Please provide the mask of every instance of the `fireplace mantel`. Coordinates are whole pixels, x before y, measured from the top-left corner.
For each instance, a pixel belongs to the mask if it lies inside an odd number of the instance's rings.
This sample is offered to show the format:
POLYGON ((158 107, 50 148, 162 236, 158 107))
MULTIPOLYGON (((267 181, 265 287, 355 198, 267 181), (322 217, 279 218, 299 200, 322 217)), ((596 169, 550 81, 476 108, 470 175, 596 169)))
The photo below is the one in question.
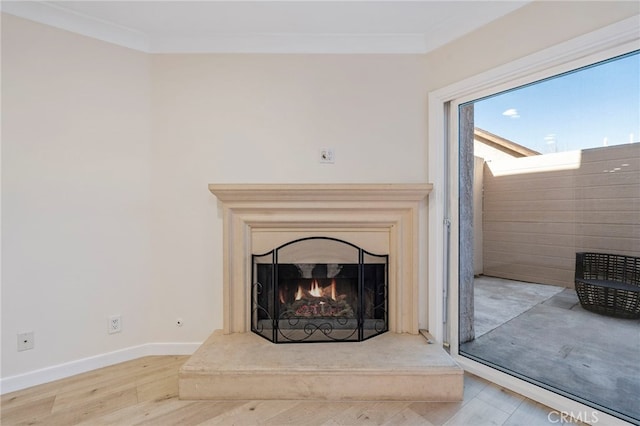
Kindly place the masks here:
MULTIPOLYGON (((225 333, 250 332, 250 291, 252 243, 254 233, 267 231, 272 233, 285 232, 307 232, 311 235, 341 232, 356 233, 388 233, 389 275, 389 331, 417 334, 418 330, 420 278, 427 276, 421 269, 427 257, 420 253, 421 246, 420 241, 426 239, 426 229, 420 227, 420 211, 426 212, 426 199, 432 188, 432 184, 210 184, 209 189, 218 199, 223 208, 223 324, 225 333)), ((426 286, 422 286, 422 291, 426 291, 426 286)))
POLYGON ((221 201, 227 203, 250 201, 346 201, 419 201, 423 200, 432 189, 432 184, 210 184, 209 189, 221 201))

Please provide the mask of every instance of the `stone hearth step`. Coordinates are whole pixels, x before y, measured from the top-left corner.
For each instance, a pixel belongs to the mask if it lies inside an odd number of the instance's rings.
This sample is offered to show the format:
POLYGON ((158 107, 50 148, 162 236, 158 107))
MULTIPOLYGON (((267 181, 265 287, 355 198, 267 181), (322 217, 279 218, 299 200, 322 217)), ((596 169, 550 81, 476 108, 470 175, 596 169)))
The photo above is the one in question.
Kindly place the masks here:
POLYGON ((179 395, 181 399, 244 400, 289 399, 338 400, 461 401, 463 392, 463 370, 439 345, 431 344, 421 335, 387 333, 362 342, 274 344, 252 333, 224 334, 217 330, 210 337, 181 368, 179 375, 179 395))

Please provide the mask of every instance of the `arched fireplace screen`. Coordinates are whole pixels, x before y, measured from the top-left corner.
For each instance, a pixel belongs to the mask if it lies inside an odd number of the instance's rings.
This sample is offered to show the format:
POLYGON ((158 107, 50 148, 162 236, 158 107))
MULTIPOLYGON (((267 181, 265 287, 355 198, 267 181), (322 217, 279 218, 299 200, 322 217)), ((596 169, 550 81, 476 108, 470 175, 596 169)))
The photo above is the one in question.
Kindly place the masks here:
POLYGON ((289 242, 265 254, 252 255, 252 331, 275 343, 327 342, 342 341, 361 341, 388 331, 388 255, 378 255, 370 253, 348 242, 328 237, 309 237, 289 242))

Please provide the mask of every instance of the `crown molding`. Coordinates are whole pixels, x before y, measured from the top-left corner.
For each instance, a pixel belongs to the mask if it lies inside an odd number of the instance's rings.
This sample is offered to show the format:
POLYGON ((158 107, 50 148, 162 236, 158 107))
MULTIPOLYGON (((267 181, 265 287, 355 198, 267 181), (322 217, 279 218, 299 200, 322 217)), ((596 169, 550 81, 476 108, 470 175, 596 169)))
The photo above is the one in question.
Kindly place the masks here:
POLYGON ((150 53, 149 38, 142 32, 72 11, 47 2, 37 1, 0 1, 0 10, 5 13, 54 27, 132 49, 150 53))
POLYGON ((150 36, 140 31, 73 11, 47 1, 1 1, 0 10, 4 13, 128 48, 147 53, 296 53, 327 54, 331 53, 344 54, 418 54, 425 53, 434 48, 433 43, 429 43, 425 34, 359 34, 271 33, 252 33, 230 34, 222 33, 199 37, 180 37, 150 36))
POLYGON ((144 32, 84 14, 47 1, 0 1, 0 10, 5 13, 67 31, 146 53, 261 53, 360 54, 424 54, 444 44, 447 40, 440 31, 446 22, 442 22, 430 30, 430 34, 418 33, 343 33, 221 33, 209 34, 198 37, 180 37, 148 34, 144 32))

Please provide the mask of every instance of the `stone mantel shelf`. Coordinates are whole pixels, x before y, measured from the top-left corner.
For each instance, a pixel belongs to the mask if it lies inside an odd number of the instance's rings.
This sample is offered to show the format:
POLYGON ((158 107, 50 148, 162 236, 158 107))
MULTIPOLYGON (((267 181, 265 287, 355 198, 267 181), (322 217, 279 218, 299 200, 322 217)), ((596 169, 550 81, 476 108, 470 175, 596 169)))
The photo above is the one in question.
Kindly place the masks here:
POLYGON ((223 206, 223 324, 225 334, 250 331, 251 311, 251 266, 252 246, 255 238, 279 238, 292 232, 300 232, 315 236, 319 232, 328 235, 356 233, 362 238, 370 238, 374 234, 386 233, 384 250, 389 256, 389 331, 401 333, 418 333, 419 294, 420 290, 419 281, 425 276, 420 266, 426 255, 420 253, 420 243, 425 237, 420 226, 419 212, 426 208, 432 185, 427 183, 392 183, 388 184, 210 184, 209 189, 223 206))
POLYGON ((221 202, 248 201, 419 201, 423 199, 431 192, 433 185, 426 183, 413 183, 409 184, 210 184, 209 189, 221 202))

